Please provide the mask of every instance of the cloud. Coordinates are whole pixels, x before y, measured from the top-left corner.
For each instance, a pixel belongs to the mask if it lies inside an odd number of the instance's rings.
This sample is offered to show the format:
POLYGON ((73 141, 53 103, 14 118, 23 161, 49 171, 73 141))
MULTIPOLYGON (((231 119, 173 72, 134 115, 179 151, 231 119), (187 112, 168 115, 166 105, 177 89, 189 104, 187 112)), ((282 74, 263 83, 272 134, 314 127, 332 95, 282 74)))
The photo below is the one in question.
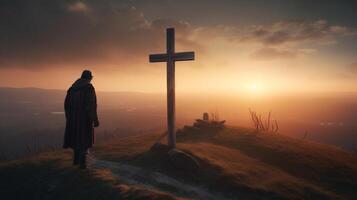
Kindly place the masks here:
POLYGON ((148 53, 155 53, 155 51, 163 51, 166 43, 164 42, 165 36, 164 31, 166 27, 172 26, 176 27, 177 42, 195 47, 195 42, 188 39, 192 29, 187 22, 163 19, 152 21, 147 20, 142 13, 134 7, 121 1, 111 0, 66 1, 60 0, 35 0, 31 1, 21 0, 5 0, 0 2, 0 68, 8 68, 13 67, 31 69, 38 69, 46 67, 76 66, 95 65, 103 67, 110 66, 115 66, 119 69, 128 68, 137 63, 147 61, 148 53))
POLYGON ((314 44, 329 44, 336 43, 337 37, 353 36, 357 36, 357 31, 356 29, 343 26, 329 24, 327 21, 323 20, 310 21, 306 20, 288 20, 276 22, 268 25, 257 25, 242 27, 221 25, 214 27, 201 27, 196 30, 198 37, 205 35, 212 38, 224 38, 231 42, 236 42, 240 43, 245 42, 254 42, 266 46, 280 46, 284 45, 295 46, 305 43, 314 44))
POLYGON ((34 69, 84 66, 88 65, 121 69, 127 69, 147 62, 147 54, 152 53, 159 53, 165 50, 165 37, 164 28, 169 27, 175 27, 177 45, 185 50, 194 50, 202 52, 209 47, 213 40, 223 40, 231 44, 246 42, 255 44, 256 51, 251 55, 256 59, 263 59, 294 58, 310 53, 298 45, 302 43, 323 44, 336 42, 336 37, 356 35, 356 30, 344 26, 332 25, 323 20, 311 21, 301 20, 276 22, 269 25, 260 25, 244 27, 220 25, 216 26, 194 27, 187 22, 169 19, 148 20, 141 11, 131 5, 129 1, 105 0, 89 0, 85 1, 73 0, 34 0, 30 1, 24 0, 1 0, 0 5, 0 68, 17 68, 34 69))
POLYGON ((213 27, 200 27, 194 30, 195 37, 202 41, 221 40, 231 44, 241 45, 250 45, 256 49, 252 54, 251 57, 255 59, 269 60, 274 59, 290 59, 310 54, 316 51, 315 49, 311 49, 311 46, 333 44, 337 43, 339 37, 357 36, 357 29, 338 25, 331 25, 325 20, 317 20, 313 21, 303 20, 286 20, 284 21, 280 21, 266 25, 257 25, 241 27, 221 25, 213 27))
POLYGON ((279 58, 289 59, 294 58, 298 56, 299 52, 294 51, 290 50, 281 50, 276 48, 266 47, 257 50, 251 54, 251 57, 255 59, 262 60, 270 60, 274 59, 279 58))
POLYGON ((293 59, 302 56, 310 54, 315 52, 315 50, 311 49, 288 49, 273 47, 262 47, 262 48, 255 50, 251 55, 252 58, 258 60, 265 60, 284 59, 293 59))
POLYGON ((312 49, 305 49, 300 47, 305 44, 312 45, 324 45, 337 43, 337 37, 355 36, 357 32, 355 29, 342 26, 332 25, 328 24, 328 22, 324 20, 311 21, 301 20, 291 20, 289 21, 280 21, 267 26, 254 26, 245 31, 245 33, 240 36, 239 41, 256 42, 262 46, 255 51, 252 55, 253 58, 262 60, 283 59, 290 59, 299 57, 310 54, 317 50, 312 49))
POLYGON ((69 10, 73 12, 88 12, 89 10, 88 5, 83 2, 75 2, 71 4, 68 7, 69 10))
POLYGON ((311 43, 328 44, 335 43, 337 37, 346 36, 357 35, 357 30, 343 26, 331 25, 325 20, 310 21, 302 20, 290 20, 288 21, 283 21, 277 22, 267 26, 252 26, 246 31, 245 35, 241 36, 241 41, 256 41, 268 46, 274 46, 287 44, 291 43, 296 44, 307 43, 307 42, 311 43))
POLYGON ((357 75, 357 62, 353 62, 355 63, 351 63, 351 64, 347 66, 347 72, 352 74, 357 75))
MULTIPOLYGON (((294 21, 282 21, 263 26, 259 25, 245 27, 227 26, 220 26, 213 29, 203 28, 198 29, 199 35, 204 34, 208 34, 210 38, 220 38, 230 43, 235 43, 240 44, 244 43, 251 44, 255 49, 250 55, 251 58, 255 60, 293 59, 312 54, 317 51, 314 49, 309 49, 299 46, 305 43, 317 45, 318 44, 328 44, 335 43, 337 37, 342 36, 353 35, 354 33, 350 28, 339 26, 335 26, 329 25, 325 20, 311 21, 296 20, 294 21)), ((202 36, 198 36, 199 39, 202 36)))
POLYGON ((328 78, 339 79, 347 80, 345 79, 354 80, 355 80, 357 75, 357 62, 354 62, 344 67, 344 71, 343 71, 336 73, 330 74, 326 77, 328 78))

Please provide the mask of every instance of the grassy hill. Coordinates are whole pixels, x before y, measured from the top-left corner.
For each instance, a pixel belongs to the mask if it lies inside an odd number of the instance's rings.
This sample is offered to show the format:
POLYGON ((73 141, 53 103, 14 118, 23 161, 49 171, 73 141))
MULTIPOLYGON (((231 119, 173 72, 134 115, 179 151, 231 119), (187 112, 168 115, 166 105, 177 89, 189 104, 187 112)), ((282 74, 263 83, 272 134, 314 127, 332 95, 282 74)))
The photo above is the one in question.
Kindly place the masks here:
POLYGON ((152 135, 134 137, 101 145, 96 148, 96 155, 104 159, 115 161, 126 162, 130 164, 140 166, 164 173, 186 182, 191 182, 208 188, 212 191, 222 193, 229 197, 235 197, 261 199, 349 199, 357 199, 356 187, 357 189, 357 155, 335 147, 292 138, 282 135, 260 134, 254 134, 252 130, 243 128, 228 128, 218 131, 213 131, 194 129, 186 130, 178 134, 178 148, 188 152, 199 160, 203 168, 199 173, 189 174, 181 172, 168 163, 167 158, 156 155, 148 150, 158 136, 152 135))
POLYGON ((59 151, 55 152, 44 153, 26 158, 4 163, 0 163, 0 189, 1 199, 6 200, 40 200, 44 199, 57 200, 71 199, 84 200, 118 200, 123 199, 146 200, 166 199, 169 200, 175 199, 172 195, 150 189, 151 190, 134 186, 129 186, 120 182, 107 170, 82 170, 72 166, 71 151, 59 151))
MULTIPOLYGON (((222 130, 186 129, 178 134, 178 148, 190 154, 198 160, 201 167, 200 171, 192 172, 179 169, 172 165, 167 157, 152 152, 149 150, 160 134, 154 134, 131 137, 99 144, 94 148, 94 155, 98 159, 139 167, 148 171, 158 172, 173 178, 181 183, 185 183, 203 188, 226 199, 357 199, 357 155, 332 146, 324 145, 281 135, 263 134, 256 134, 250 129, 230 127, 222 130)), ((70 152, 66 151, 47 153, 16 161, 0 164, 0 187, 7 199, 49 199, 175 199, 186 196, 180 194, 179 189, 166 187, 146 188, 139 185, 125 183, 121 178, 114 175, 108 170, 102 169, 93 169, 85 171, 81 171, 71 166, 70 152)))

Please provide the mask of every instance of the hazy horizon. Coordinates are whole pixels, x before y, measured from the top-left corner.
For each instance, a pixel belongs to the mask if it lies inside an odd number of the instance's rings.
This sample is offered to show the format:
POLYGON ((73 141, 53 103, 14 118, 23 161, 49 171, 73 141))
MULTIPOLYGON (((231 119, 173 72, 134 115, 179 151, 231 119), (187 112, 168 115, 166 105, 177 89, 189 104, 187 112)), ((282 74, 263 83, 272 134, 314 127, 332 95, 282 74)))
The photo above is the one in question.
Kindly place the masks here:
MULTIPOLYGON (((338 146, 349 149, 355 150, 357 138, 357 126, 354 119, 357 119, 357 98, 355 93, 344 93, 340 95, 333 94, 295 95, 260 97, 255 96, 251 97, 217 95, 213 96, 199 94, 191 95, 184 95, 179 93, 176 100, 177 128, 181 128, 186 125, 191 125, 195 119, 202 118, 203 112, 216 113, 221 120, 226 120, 227 125, 232 126, 252 127, 249 111, 250 109, 266 117, 269 111, 272 111, 272 117, 278 121, 279 127, 279 134, 285 135, 300 139, 308 135, 306 139, 338 146)), ((62 140, 65 123, 63 104, 66 90, 53 90, 26 88, 0 88, 0 130, 1 150, 7 152, 17 152, 21 150, 26 152, 26 145, 33 142, 33 138, 41 137, 42 143, 47 145, 54 143, 60 146, 62 140)), ((166 128, 166 94, 158 94, 127 92, 105 92, 97 91, 99 119, 102 125, 96 132, 96 137, 105 138, 113 135, 118 137, 157 132, 164 132, 166 128)))

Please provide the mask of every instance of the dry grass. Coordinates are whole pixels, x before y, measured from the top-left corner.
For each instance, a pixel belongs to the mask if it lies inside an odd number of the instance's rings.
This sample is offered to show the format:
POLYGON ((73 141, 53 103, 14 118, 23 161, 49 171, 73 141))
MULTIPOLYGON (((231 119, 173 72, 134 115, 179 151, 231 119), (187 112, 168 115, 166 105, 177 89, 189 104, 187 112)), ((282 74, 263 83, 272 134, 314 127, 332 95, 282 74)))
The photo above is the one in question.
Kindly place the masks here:
POLYGON ((184 144, 179 147, 190 152, 194 152, 193 154, 206 163, 207 168, 205 172, 211 176, 204 177, 208 180, 205 182, 210 182, 212 188, 220 188, 224 191, 233 193, 232 197, 239 195, 249 198, 252 194, 273 199, 277 198, 292 199, 304 199, 308 195, 313 195, 320 198, 336 197, 335 195, 317 186, 302 180, 280 169, 248 156, 238 150, 210 143, 201 143, 197 144, 184 144), (311 190, 310 194, 306 194, 305 189, 311 190), (212 171, 214 171, 215 176, 212 176, 212 171))
POLYGON ((111 185, 113 180, 110 180, 106 177, 102 176, 103 173, 99 171, 81 171, 71 166, 71 157, 70 152, 64 151, 60 151, 58 152, 44 153, 18 160, 8 162, 0 165, 0 174, 1 178, 0 183, 0 187, 2 190, 2 198, 7 199, 83 199, 83 196, 89 195, 86 199, 115 198, 120 197, 111 185))
MULTIPOLYGON (((180 133, 177 139, 179 148, 189 153, 198 159, 202 167, 200 172, 192 174, 178 169, 171 165, 165 157, 159 156, 149 151, 151 146, 161 134, 154 134, 130 137, 96 145, 94 152, 97 157, 103 159, 128 163, 163 173, 171 176, 181 181, 202 186, 214 193, 219 193, 231 198, 250 199, 357 199, 357 155, 335 147, 274 134, 252 134, 255 130, 244 128, 235 128, 231 127, 220 130, 188 130, 184 133, 180 133)), ((162 192, 125 185, 114 179, 108 171, 91 170, 86 172, 81 171, 71 166, 71 154, 67 151, 57 151, 29 157, 25 159, 0 164, 0 188, 5 189, 4 195, 24 199, 55 199, 113 199, 174 199, 174 197, 162 192), (53 184, 57 185, 55 190, 51 189, 53 184), (20 195, 17 191, 24 191, 20 195)))
POLYGON ((269 112, 267 117, 265 119, 264 116, 262 114, 258 114, 254 111, 251 111, 249 108, 249 110, 251 117, 251 122, 253 127, 256 131, 256 133, 267 132, 274 133, 278 133, 279 129, 278 123, 276 119, 272 119, 272 113, 271 111, 269 112))
POLYGON ((211 112, 210 115, 210 121, 216 121, 214 122, 220 121, 220 119, 218 111, 214 111, 216 112, 211 112))
POLYGON ((232 198, 281 199, 357 199, 357 194, 354 189, 357 185, 357 159, 356 154, 331 146, 316 143, 304 140, 287 137, 283 135, 267 134, 251 134, 254 130, 243 128, 227 128, 222 130, 206 131, 194 130, 178 135, 178 147, 191 154, 198 159, 203 167, 200 173, 188 175, 168 165, 163 157, 156 157, 148 151, 158 135, 139 136, 113 142, 109 145, 101 145, 96 148, 96 154, 104 158, 142 166, 168 174, 181 180, 205 186, 214 192, 223 193, 232 198), (110 156, 105 153, 110 151, 110 156))
POLYGON ((133 187, 122 183, 113 176, 109 170, 82 170, 72 166, 72 159, 71 151, 55 151, 30 156, 26 158, 7 162, 0 164, 0 177, 1 199, 13 200, 35 200, 42 199, 61 200, 84 199, 88 200, 111 199, 159 200, 157 199, 175 200, 176 198, 170 195, 158 191, 154 191, 143 188, 133 187))

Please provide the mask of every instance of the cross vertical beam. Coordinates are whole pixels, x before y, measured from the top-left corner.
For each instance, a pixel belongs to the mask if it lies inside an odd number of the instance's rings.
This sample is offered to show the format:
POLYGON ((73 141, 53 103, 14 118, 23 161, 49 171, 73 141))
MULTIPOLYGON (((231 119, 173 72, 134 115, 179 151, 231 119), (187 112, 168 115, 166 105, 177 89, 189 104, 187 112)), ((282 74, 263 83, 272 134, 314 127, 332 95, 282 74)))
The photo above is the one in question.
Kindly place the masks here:
POLYGON ((167 50, 166 54, 155 54, 149 55, 150 62, 167 62, 167 120, 168 144, 170 148, 175 148, 176 146, 175 120, 175 61, 181 61, 194 60, 194 52, 185 52, 175 53, 175 32, 174 28, 169 28, 166 30, 167 42, 167 50))
POLYGON ((173 56, 175 52, 175 34, 174 29, 167 29, 167 83, 167 113, 168 135, 168 143, 169 147, 174 148, 176 147, 176 143, 175 122, 175 62, 173 56))

